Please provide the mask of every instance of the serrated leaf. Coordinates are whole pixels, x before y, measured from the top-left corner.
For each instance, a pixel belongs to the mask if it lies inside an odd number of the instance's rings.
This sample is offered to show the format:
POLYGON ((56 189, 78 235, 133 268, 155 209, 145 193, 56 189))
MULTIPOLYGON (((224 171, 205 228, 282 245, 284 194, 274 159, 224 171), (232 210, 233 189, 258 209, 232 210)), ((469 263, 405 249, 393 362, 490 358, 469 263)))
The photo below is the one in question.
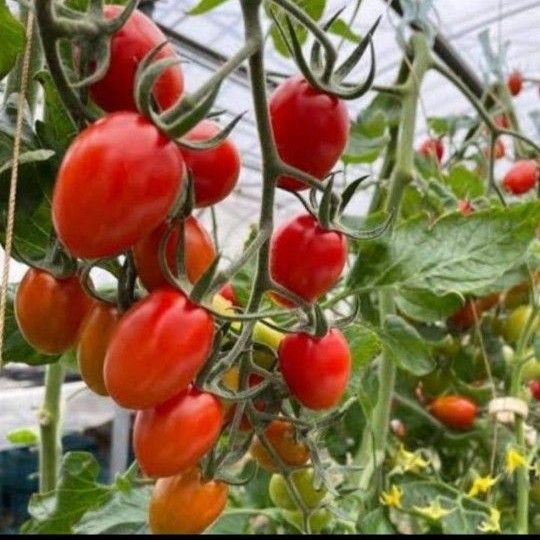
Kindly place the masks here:
POLYGON ((427 289, 401 289, 395 299, 397 307, 403 314, 412 319, 424 322, 435 322, 446 318, 457 310, 462 304, 460 296, 452 293, 438 295, 427 289))
POLYGON ((388 518, 385 509, 381 508, 376 509, 371 511, 364 515, 360 521, 359 526, 359 531, 363 534, 375 535, 376 534, 395 534, 396 530, 388 518))
POLYGON ((207 12, 218 7, 229 0, 200 0, 200 2, 194 6, 191 10, 187 11, 188 15, 199 15, 207 12))
POLYGON ((485 184, 481 177, 476 173, 468 169, 463 165, 455 165, 449 172, 449 174, 444 176, 445 183, 450 187, 455 196, 461 199, 472 199, 484 195, 485 191, 485 184))
POLYGON ((19 54, 22 53, 25 42, 25 31, 23 26, 11 13, 6 4, 6 0, 0 0, 0 36, 2 36, 2 45, 0 48, 0 80, 4 78, 14 66, 19 54))

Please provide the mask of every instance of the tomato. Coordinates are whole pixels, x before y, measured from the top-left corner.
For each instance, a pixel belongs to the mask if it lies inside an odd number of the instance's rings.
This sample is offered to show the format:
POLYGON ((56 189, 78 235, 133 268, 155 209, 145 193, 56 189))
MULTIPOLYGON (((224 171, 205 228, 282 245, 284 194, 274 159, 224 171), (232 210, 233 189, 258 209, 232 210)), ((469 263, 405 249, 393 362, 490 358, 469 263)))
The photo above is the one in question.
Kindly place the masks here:
MULTIPOLYGON (((522 305, 513 310, 507 318, 504 329, 504 338, 510 343, 517 343, 520 337, 523 328, 526 326, 527 322, 532 315, 533 310, 531 306, 527 305, 522 305)), ((535 328, 538 328, 540 321, 538 317, 536 317, 533 323, 535 328)))
MULTIPOLYGON (((313 469, 303 469, 292 472, 291 479, 297 490, 305 506, 309 508, 314 508, 318 506, 326 494, 326 490, 322 487, 317 490, 314 485, 314 473, 313 469)), ((271 500, 275 506, 283 509, 294 510, 298 509, 295 499, 289 491, 287 483, 282 475, 278 474, 273 474, 270 480, 269 487, 269 495, 271 500)))
POLYGON ((471 201, 463 200, 459 200, 458 203, 458 210, 463 216, 467 216, 473 213, 474 212, 474 208, 470 202, 471 201))
POLYGON ((518 307, 518 306, 527 302, 529 298, 530 292, 530 282, 522 282, 507 290, 503 298, 504 307, 512 309, 518 307))
POLYGON ((525 362, 522 368, 521 373, 521 380, 527 382, 531 380, 540 379, 540 362, 536 358, 532 358, 525 362))
POLYGON ((161 404, 186 388, 204 364, 212 348, 214 332, 213 320, 209 313, 191 302, 183 293, 171 288, 163 288, 155 291, 136 304, 125 313, 111 339, 106 356, 104 368, 104 375, 106 387, 111 397, 124 408, 145 409, 161 404))
POLYGON ((14 304, 15 315, 19 329, 27 342, 40 353, 50 355, 60 354, 72 348, 77 340, 81 324, 83 320, 92 307, 93 301, 83 290, 78 277, 74 276, 64 279, 57 279, 46 271, 30 268, 26 273, 18 287, 14 304))
MULTIPOLYGON (((504 144, 500 139, 496 139, 494 147, 494 158, 496 159, 500 159, 504 157, 505 155, 505 148, 504 144)), ((491 147, 487 147, 485 151, 485 154, 488 159, 491 155, 491 147)))
MULTIPOLYGON (((130 16, 125 24, 111 37, 111 53, 109 67, 103 78, 90 86, 90 94, 95 103, 108 112, 137 110, 134 96, 135 74, 139 63, 154 47, 164 42, 166 38, 154 22, 140 11, 135 10, 130 16)), ((184 87, 183 73, 179 64, 166 69, 157 80, 153 90, 153 95, 159 105, 163 108, 167 108, 174 104, 181 95, 184 87)), ((125 7, 117 5, 109 5, 104 7, 104 15, 108 20, 118 16, 125 7)), ((175 58, 176 54, 171 46, 167 43, 157 54, 155 60, 167 58, 175 58)))
MULTIPOLYGON (((331 513, 325 508, 321 508, 311 514, 308 519, 310 528, 312 533, 319 533, 328 525, 331 519, 331 513)), ((304 525, 302 512, 298 510, 293 511, 287 510, 282 510, 283 517, 292 525, 300 531, 304 531, 304 525)))
POLYGON ((140 468, 147 476, 156 477, 172 476, 193 467, 214 445, 218 439, 223 421, 223 405, 214 395, 190 388, 158 406, 138 412, 134 423, 133 440, 134 452, 140 468))
POLYGON ((83 322, 77 349, 77 361, 82 379, 91 390, 100 395, 107 395, 103 374, 103 368, 108 345, 112 335, 120 319, 120 314, 116 307, 103 303, 96 303, 83 322))
MULTIPOLYGON (((345 235, 337 231, 327 230, 322 227, 314 217, 308 214, 302 214, 278 228, 271 239, 270 256, 270 272, 272 277, 276 282, 309 302, 313 302, 332 288, 340 277, 347 260, 347 241, 345 235)), ((290 301, 278 295, 273 295, 274 299, 286 306, 292 306, 290 301)))
POLYGON ((507 86, 512 96, 517 96, 521 92, 523 84, 523 76, 519 71, 515 70, 508 76, 507 81, 507 86))
POLYGON ((494 122, 497 127, 505 129, 509 129, 510 127, 510 122, 506 114, 499 114, 494 118, 494 122))
POLYGON ((229 282, 228 282, 219 289, 218 294, 219 294, 233 305, 237 306, 239 305, 238 300, 236 296, 235 291, 231 283, 229 282))
MULTIPOLYGON (((192 150, 185 148, 180 149, 182 155, 187 167, 192 174, 195 202, 195 207, 205 207, 215 204, 228 196, 236 185, 239 177, 241 164, 240 155, 236 146, 231 139, 227 138, 209 150, 192 150)), ((219 125, 210 120, 203 120, 187 133, 184 138, 193 142, 205 141, 217 135, 222 129, 219 125)))
POLYGON ((418 150, 418 153, 425 157, 435 159, 439 163, 441 162, 444 155, 444 147, 442 142, 440 139, 432 138, 427 138, 421 145, 418 150))
POLYGON ((472 425, 475 419, 477 412, 476 404, 466 397, 458 395, 447 395, 436 398, 430 405, 429 408, 432 414, 440 421, 449 427, 457 429, 469 429, 472 425))
MULTIPOLYGON (((309 458, 309 449, 304 443, 298 442, 295 438, 295 427, 286 421, 278 420, 274 420, 265 428, 265 434, 269 443, 277 454, 286 465, 293 466, 300 466, 306 463, 309 458)), ((265 469, 271 472, 276 471, 276 466, 273 458, 260 441, 256 439, 250 448, 250 452, 253 458, 265 469)))
POLYGON ((277 350, 281 342, 285 336, 285 334, 268 326, 263 323, 257 322, 254 326, 252 337, 253 341, 267 346, 272 349, 277 350))
POLYGON ((540 401, 540 379, 537 379, 529 381, 529 387, 531 394, 535 400, 539 400, 540 401))
MULTIPOLYGON (((195 283, 206 271, 216 257, 216 253, 212 240, 206 231, 194 217, 190 216, 184 222, 184 260, 187 277, 191 283, 195 283)), ((138 275, 145 288, 149 291, 169 285, 161 270, 159 262, 159 245, 167 229, 166 223, 162 223, 147 236, 140 241, 134 246, 133 253, 138 275)), ((176 246, 179 236, 179 230, 177 227, 170 236, 166 248, 166 255, 168 264, 174 274, 177 274, 176 255, 176 246)))
POLYGON ((471 327, 475 324, 475 313, 477 319, 480 320, 481 315, 496 305, 500 299, 500 295, 497 293, 493 293, 477 299, 467 299, 464 305, 452 315, 448 319, 449 326, 459 330, 465 330, 471 327))
POLYGON ((351 370, 351 355, 347 341, 341 332, 333 327, 324 337, 315 337, 304 333, 290 334, 283 339, 278 352, 279 365, 285 381, 294 397, 306 407, 317 410, 333 407, 339 402, 346 388, 351 370))
POLYGON ((175 200, 180 187, 183 170, 183 163, 174 143, 161 134, 153 124, 136 113, 118 112, 101 119, 84 130, 76 137, 65 155, 58 173, 53 195, 52 208, 54 227, 62 244, 76 257, 92 259, 116 255, 134 245, 165 219, 175 200))
MULTIPOLYGON (((323 180, 331 171, 339 159, 347 144, 349 129, 349 121, 347 108, 344 102, 337 98, 314 89, 300 74, 287 79, 278 86, 269 99, 270 120, 279 157, 286 163, 323 180)), ((288 176, 281 176, 278 181, 278 185, 283 188, 296 191, 306 189, 310 186, 288 176)))
POLYGON ((204 480, 198 466, 176 476, 158 479, 154 487, 149 506, 149 523, 151 532, 155 534, 197 534, 202 532, 216 520, 223 511, 227 503, 228 487, 225 483, 213 480, 204 480))
POLYGON ((407 431, 405 426, 401 420, 396 418, 393 418, 390 422, 390 428, 393 434, 399 439, 405 439, 406 435, 407 435, 407 431))
POLYGON ((539 170, 536 161, 532 160, 519 160, 514 163, 504 176, 502 183, 506 191, 515 195, 519 195, 528 192, 536 186, 539 176, 539 170))

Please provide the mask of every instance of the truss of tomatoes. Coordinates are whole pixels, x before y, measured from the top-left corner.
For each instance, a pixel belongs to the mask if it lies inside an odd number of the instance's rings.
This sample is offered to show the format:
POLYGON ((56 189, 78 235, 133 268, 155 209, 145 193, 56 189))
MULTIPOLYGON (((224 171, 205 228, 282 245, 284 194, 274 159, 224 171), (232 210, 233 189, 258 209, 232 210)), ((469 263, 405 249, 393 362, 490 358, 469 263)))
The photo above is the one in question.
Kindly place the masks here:
MULTIPOLYGON (((216 325, 212 315, 167 281, 158 261, 159 246, 167 229, 167 218, 177 200, 188 170, 193 180, 195 207, 215 205, 230 194, 238 181, 241 164, 239 151, 229 137, 210 149, 196 151, 178 146, 137 111, 132 93, 137 63, 165 37, 150 19, 137 10, 112 38, 110 67, 102 79, 90 87, 90 96, 107 114, 81 132, 70 145, 58 172, 52 203, 53 226, 63 247, 74 257, 85 260, 115 257, 131 249, 139 278, 149 294, 122 314, 117 306, 96 301, 85 293, 77 274, 60 280, 44 270, 30 269, 19 286, 15 303, 16 320, 25 339, 37 350, 45 354, 59 354, 76 346, 81 375, 91 389, 100 395, 110 395, 120 406, 137 411, 132 445, 142 472, 157 479, 150 507, 150 527, 156 533, 191 533, 203 531, 225 508, 228 487, 225 483, 203 478, 199 462, 215 445, 225 424, 224 404, 215 395, 195 388, 194 380, 205 364, 212 349, 216 325)), ((345 105, 338 99, 315 90, 298 75, 281 83, 269 100, 270 115, 278 152, 285 162, 322 179, 331 171, 346 146, 349 124, 345 105)), ((343 233, 324 229, 313 216, 299 215, 276 230, 271 241, 270 271, 274 280, 308 302, 314 302, 332 288, 341 275, 347 256, 347 243, 343 233)), ((283 339, 278 352, 278 366, 293 398, 309 409, 319 410, 337 406, 344 392, 351 371, 351 356, 347 342, 339 330, 333 327, 322 337, 292 332, 283 339)), ((195 284, 217 255, 210 236, 193 216, 171 234, 165 247, 167 262, 173 274, 177 271, 175 251, 181 229, 187 278, 195 284)), ((283 459, 302 464, 310 458, 307 448, 294 440, 294 428, 284 421, 268 428, 274 448, 283 459)), ((159 107, 168 108, 182 97, 184 82, 179 64, 167 69, 158 79, 153 91, 159 107)), ((204 119, 184 137, 190 141, 206 141, 221 131, 215 122, 204 119)), ((284 189, 299 190, 307 187, 293 178, 282 177, 276 183, 284 189)), ((162 47, 158 58, 175 57, 171 46, 162 47)), ((120 6, 107 6, 104 13, 110 18, 120 13, 120 6)), ((291 306, 284 298, 276 297, 278 303, 291 306)))

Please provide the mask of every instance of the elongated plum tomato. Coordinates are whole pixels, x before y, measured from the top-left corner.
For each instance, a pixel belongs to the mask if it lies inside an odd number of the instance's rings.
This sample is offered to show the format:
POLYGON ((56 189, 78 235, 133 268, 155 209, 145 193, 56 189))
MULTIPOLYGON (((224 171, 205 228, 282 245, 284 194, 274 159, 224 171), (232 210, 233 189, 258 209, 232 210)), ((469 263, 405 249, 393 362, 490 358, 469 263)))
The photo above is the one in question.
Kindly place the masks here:
POLYGON ((179 475, 160 479, 156 483, 149 503, 149 523, 152 534, 199 534, 214 522, 223 511, 227 503, 228 485, 222 482, 211 480, 203 480, 199 467, 195 467, 179 475))
POLYGON ((83 290, 78 277, 74 276, 64 279, 57 279, 46 271, 31 268, 26 273, 18 287, 14 306, 17 323, 22 334, 28 343, 39 352, 43 354, 53 355, 65 352, 74 346, 77 339, 82 321, 92 307, 93 301, 83 290))
POLYGON ((230 282, 228 282, 219 289, 218 294, 219 294, 233 305, 238 306, 238 300, 236 296, 235 290, 230 282))
MULTIPOLYGON (((184 147, 180 151, 187 167, 191 171, 193 180, 195 201, 195 207, 205 207, 215 204, 228 196, 236 185, 240 172, 241 160, 237 148, 230 138, 227 138, 212 148, 205 150, 191 150, 184 147)), ((205 141, 217 135, 221 129, 219 125, 210 120, 203 120, 183 137, 189 141, 194 142, 205 141)))
POLYGON ((430 157, 434 159, 439 163, 441 162, 444 155, 444 147, 442 142, 440 139, 430 138, 424 141, 419 148, 418 152, 425 157, 430 157))
POLYGON ((523 84, 523 78, 522 73, 516 70, 509 74, 507 81, 507 85, 508 89, 512 96, 517 96, 521 92, 523 84))
POLYGON ((119 323, 110 341, 105 360, 104 373, 105 385, 110 396, 123 407, 133 409, 146 409, 157 405, 166 401, 187 388, 206 360, 211 350, 214 332, 213 320, 208 312, 194 304, 183 293, 171 288, 162 288, 153 292, 126 312, 119 323))
POLYGON ((329 408, 335 406, 340 400, 346 388, 351 370, 351 355, 347 341, 341 332, 334 327, 324 336, 319 338, 303 333, 287 335, 281 343, 278 352, 279 365, 285 381, 294 397, 306 407, 316 410, 329 408))
POLYGON ((211 394, 189 388, 158 406, 137 412, 133 435, 134 452, 141 470, 147 475, 153 477, 163 477, 172 476, 192 467, 213 447, 219 436, 223 420, 223 407, 220 401, 211 394))
MULTIPOLYGON (((187 276, 191 283, 195 283, 203 274, 214 260, 216 255, 213 243, 207 232, 194 217, 190 216, 184 221, 184 260, 187 276)), ((163 223, 135 245, 133 251, 135 264, 139 278, 147 290, 152 291, 159 287, 169 285, 161 270, 159 263, 159 246, 162 239, 167 230, 167 225, 163 223)), ((179 235, 179 228, 176 228, 170 236, 166 248, 167 262, 173 273, 177 274, 176 256, 175 249, 179 235)))
POLYGON ((177 196, 183 172, 183 163, 175 144, 160 133, 154 125, 139 114, 127 112, 112 114, 94 123, 77 136, 66 153, 59 170, 54 190, 52 205, 53 224, 60 240, 73 256, 84 258, 97 258, 115 255, 131 247, 164 221, 177 196))
MULTIPOLYGON (((269 99, 270 118, 274 137, 279 155, 284 162, 316 177, 321 180, 328 175, 339 159, 347 144, 349 129, 349 121, 347 107, 343 101, 313 88, 301 75, 288 78, 278 86, 269 99)), ((281 176, 277 184, 285 189, 298 191, 309 188, 306 184, 288 176, 281 176)))
MULTIPOLYGON (((135 10, 129 17, 126 23, 112 36, 109 66, 103 78, 90 86, 90 94, 94 102, 107 112, 126 111, 137 111, 134 97, 135 75, 139 63, 154 47, 166 41, 166 38, 154 22, 140 11, 135 10)), ((181 95, 184 87, 183 73, 179 64, 170 67, 162 73, 155 83, 153 90, 153 96, 162 109, 171 107, 181 95)), ((104 15, 108 20, 118 16, 125 7, 117 5, 109 5, 104 7, 104 15)), ((155 60, 167 58, 175 58, 176 54, 171 46, 167 43, 157 54, 155 60)))
MULTIPOLYGON (((303 214, 284 224, 275 231, 271 241, 270 262, 270 268, 271 276, 276 282, 309 302, 313 302, 332 288, 339 278, 345 265, 347 257, 347 241, 345 236, 340 232, 324 229, 312 215, 303 214)), ((275 300, 286 306, 293 305, 290 301, 278 295, 272 295, 275 300)))
POLYGON ((103 368, 107 349, 111 336, 117 325, 120 318, 120 313, 114 306, 104 303, 96 303, 83 322, 77 348, 77 361, 82 379, 91 390, 100 395, 107 395, 103 373, 103 368))
POLYGON ((472 425, 475 419, 477 412, 476 404, 466 397, 458 395, 447 395, 439 397, 432 401, 429 407, 431 414, 444 424, 455 429, 469 429, 472 425))
POLYGON ((519 195, 527 192, 534 188, 538 181, 539 175, 539 169, 537 163, 533 160, 521 160, 516 162, 515 162, 505 175, 503 179, 503 185, 506 191, 515 195, 519 195))

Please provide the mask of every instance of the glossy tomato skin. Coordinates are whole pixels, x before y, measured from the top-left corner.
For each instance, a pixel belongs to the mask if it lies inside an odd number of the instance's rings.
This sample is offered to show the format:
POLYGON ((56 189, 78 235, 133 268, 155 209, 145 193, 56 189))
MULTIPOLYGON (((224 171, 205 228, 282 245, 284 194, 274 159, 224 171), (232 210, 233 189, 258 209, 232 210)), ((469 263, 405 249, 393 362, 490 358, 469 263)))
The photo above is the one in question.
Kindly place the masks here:
POLYGON ((219 289, 218 294, 219 294, 224 298, 233 304, 233 305, 238 306, 238 300, 235 293, 234 289, 231 283, 229 282, 228 282, 219 289))
MULTIPOLYGON (((343 101, 313 88, 300 74, 286 80, 279 85, 269 99, 269 107, 272 130, 279 155, 284 162, 316 177, 322 179, 328 175, 339 159, 346 146, 349 132, 349 121, 347 107, 343 101)), ((292 177, 284 176, 278 180, 278 185, 286 189, 296 191, 310 187, 292 177)))
POLYGON ((293 396, 306 407, 317 410, 333 407, 339 402, 346 388, 351 373, 351 353, 346 339, 338 329, 332 327, 325 336, 318 338, 304 333, 292 334, 287 335, 281 343, 278 353, 279 365, 284 378, 293 396))
POLYGON ((507 85, 508 89, 512 96, 517 96, 521 92, 523 85, 523 75, 517 70, 509 74, 507 81, 507 85))
POLYGON ((135 456, 142 471, 149 477, 162 477, 173 476, 194 466, 214 445, 218 439, 223 421, 223 405, 214 395, 190 388, 156 407, 137 412, 134 426, 133 441, 135 456))
POLYGON ((466 397, 458 395, 447 395, 436 398, 430 405, 429 408, 432 414, 441 422, 451 428, 465 430, 471 427, 475 419, 477 412, 476 404, 466 397))
POLYGON ((31 268, 27 271, 17 289, 14 308, 18 326, 24 338, 34 349, 43 354, 54 355, 65 352, 74 346, 78 337, 82 321, 92 307, 93 301, 82 289, 78 276, 74 276, 64 279, 57 279, 46 271, 31 268))
MULTIPOLYGON (((294 427, 288 422, 281 420, 274 420, 265 428, 265 434, 269 443, 277 454, 286 465, 298 467, 305 464, 309 458, 309 449, 305 444, 296 440, 294 427)), ((270 472, 277 472, 277 467, 272 456, 258 439, 255 439, 250 449, 251 456, 265 469, 270 472)))
POLYGON ((180 187, 183 170, 183 164, 175 144, 158 131, 156 127, 143 117, 135 113, 120 112, 112 114, 97 121, 77 136, 66 153, 59 170, 53 194, 52 209, 53 224, 60 240, 72 255, 82 258, 101 258, 115 255, 131 247, 164 221, 175 200, 180 187))
MULTIPOLYGON (((94 102, 107 112, 126 111, 137 111, 134 95, 135 76, 138 65, 147 53, 156 46, 166 41, 166 38, 154 22, 140 11, 136 10, 130 16, 127 21, 113 36, 111 40, 111 54, 109 67, 103 78, 90 86, 90 94, 94 102)), ((172 106, 181 95, 184 87, 183 73, 179 64, 168 68, 157 80, 153 90, 153 95, 162 109, 172 106)), ((117 5, 106 5, 103 13, 108 20, 116 17, 123 11, 124 7, 117 5)), ((175 58, 176 54, 171 46, 167 43, 157 54, 155 60, 167 58, 175 58)))
MULTIPOLYGON (((190 282, 194 283, 203 275, 215 258, 216 254, 212 239, 196 218, 189 216, 184 223, 184 252, 186 273, 190 282)), ((145 288, 149 291, 169 285, 161 270, 159 263, 159 246, 162 239, 167 230, 167 225, 163 223, 135 245, 133 250, 134 260, 138 275, 145 288)), ((175 258, 175 247, 179 237, 179 231, 177 227, 170 236, 166 247, 167 261, 174 275, 177 270, 175 258)))
POLYGON ((537 163, 533 160, 522 160, 515 162, 505 175, 503 179, 503 185, 506 191, 515 195, 519 195, 527 192, 534 188, 538 181, 539 171, 537 163))
POLYGON ((226 507, 228 492, 228 485, 214 480, 206 481, 201 477, 201 472, 197 466, 176 476, 160 479, 156 482, 151 498, 149 508, 149 523, 152 534, 200 534, 216 520, 226 507))
POLYGON ((208 312, 192 303, 183 293, 171 288, 162 288, 153 292, 125 313, 111 339, 105 359, 104 372, 105 384, 110 396, 123 407, 133 409, 146 409, 164 402, 186 389, 205 362, 211 350, 214 332, 213 320, 208 312))
MULTIPOLYGON (((185 148, 179 149, 188 169, 192 174, 196 207, 205 207, 215 204, 228 196, 235 186, 239 178, 241 163, 239 151, 230 138, 226 139, 211 149, 198 151, 185 148)), ((194 142, 206 141, 219 133, 222 128, 213 121, 204 119, 183 137, 188 140, 194 142)))
POLYGON ((449 327, 459 330, 467 330, 475 324, 476 319, 480 320, 482 314, 496 305, 500 300, 500 295, 497 293, 493 293, 477 299, 468 298, 464 305, 448 318, 449 327))
POLYGON ((439 163, 441 162, 444 155, 444 147, 442 142, 440 139, 430 138, 424 141, 419 148, 418 152, 425 157, 429 158, 430 157, 435 159, 439 163))
MULTIPOLYGON (((347 260, 347 241, 345 235, 337 231, 327 230, 322 227, 313 216, 305 213, 284 224, 275 231, 271 241, 270 254, 270 272, 273 279, 279 284, 303 298, 308 302, 313 302, 332 288, 340 277, 347 260)), ((272 295, 278 302, 287 306, 293 305, 288 300, 277 295, 272 295)))
POLYGON ((103 368, 108 345, 112 335, 120 319, 120 313, 115 306, 104 303, 96 303, 92 309, 83 321, 77 348, 77 361, 82 379, 91 390, 100 395, 108 395, 103 376, 103 368))

